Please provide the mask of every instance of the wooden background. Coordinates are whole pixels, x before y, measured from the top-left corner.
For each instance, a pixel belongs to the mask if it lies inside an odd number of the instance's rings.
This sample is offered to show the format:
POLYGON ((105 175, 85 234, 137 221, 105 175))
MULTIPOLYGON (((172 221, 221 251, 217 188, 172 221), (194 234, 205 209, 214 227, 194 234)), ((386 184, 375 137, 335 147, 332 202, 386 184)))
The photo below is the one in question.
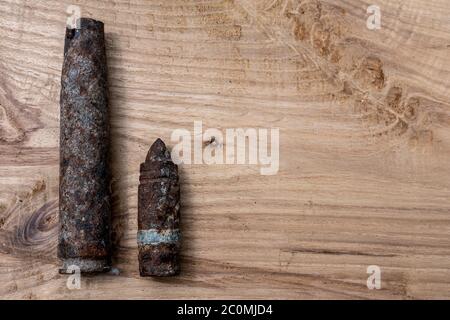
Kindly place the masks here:
POLYGON ((0 0, 0 298, 39 299, 72 298, 286 298, 290 299, 359 298, 450 298, 450 2, 446 0, 376 0, 382 11, 381 30, 371 31, 366 28, 367 8, 372 2, 353 0, 247 0, 177 1, 117 0, 112 1, 0 0), (82 290, 66 289, 66 276, 58 275, 56 252, 58 215, 59 97, 66 9, 71 4, 79 5, 83 15, 105 21, 111 97, 114 265, 121 273, 82 278, 82 290), (151 143, 160 136, 169 144, 172 131, 179 128, 193 129, 193 120, 202 120, 204 128, 280 128, 280 169, 277 175, 261 176, 256 165, 186 165, 182 167, 183 272, 178 278, 155 280, 138 277, 136 239, 138 169, 151 143), (382 272, 382 290, 367 290, 367 266, 379 265, 382 272))

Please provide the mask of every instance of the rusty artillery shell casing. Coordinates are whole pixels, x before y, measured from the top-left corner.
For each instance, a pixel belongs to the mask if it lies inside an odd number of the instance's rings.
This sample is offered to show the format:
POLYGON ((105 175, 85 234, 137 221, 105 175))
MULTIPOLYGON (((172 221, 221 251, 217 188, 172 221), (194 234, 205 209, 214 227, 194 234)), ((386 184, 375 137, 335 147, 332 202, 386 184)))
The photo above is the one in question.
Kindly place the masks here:
POLYGON ((81 272, 103 272, 110 269, 110 174, 108 164, 109 142, 109 126, 107 80, 107 71, 103 22, 81 17, 77 29, 66 28, 66 33, 61 84, 60 111, 60 191, 59 209, 60 225, 58 256, 64 261, 59 273, 68 273, 69 266, 75 265, 79 267, 81 272))
POLYGON ((140 167, 140 181, 138 193, 138 230, 137 239, 139 251, 139 267, 141 276, 171 276, 179 273, 179 255, 181 236, 179 228, 180 214, 180 193, 178 167, 172 162, 170 153, 161 139, 157 139, 151 147, 144 162, 140 167))

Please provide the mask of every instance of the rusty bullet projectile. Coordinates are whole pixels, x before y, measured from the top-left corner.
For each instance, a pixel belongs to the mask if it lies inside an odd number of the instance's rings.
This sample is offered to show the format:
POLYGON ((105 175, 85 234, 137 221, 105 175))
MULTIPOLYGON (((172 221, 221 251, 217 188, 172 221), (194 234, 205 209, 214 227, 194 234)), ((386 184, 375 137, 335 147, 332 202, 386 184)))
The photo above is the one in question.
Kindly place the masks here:
POLYGON ((140 167, 140 181, 138 193, 138 230, 137 239, 139 251, 139 267, 141 276, 172 276, 179 273, 179 254, 181 237, 179 228, 180 214, 180 193, 178 168, 171 159, 170 153, 161 139, 157 139, 151 147, 144 162, 140 167))

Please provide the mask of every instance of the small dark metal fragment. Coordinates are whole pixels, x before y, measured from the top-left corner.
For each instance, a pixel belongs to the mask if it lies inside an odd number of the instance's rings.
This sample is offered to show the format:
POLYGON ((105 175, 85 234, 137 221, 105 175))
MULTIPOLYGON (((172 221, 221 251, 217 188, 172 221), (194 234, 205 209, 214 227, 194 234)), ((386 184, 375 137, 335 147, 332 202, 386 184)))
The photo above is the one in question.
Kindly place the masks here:
POLYGON ((60 190, 59 211, 60 225, 58 256, 64 261, 59 273, 69 273, 75 265, 79 267, 81 272, 101 272, 108 271, 110 267, 110 175, 108 163, 109 141, 109 128, 106 57, 105 49, 104 26, 102 22, 91 19, 80 18, 77 29, 66 28, 64 55, 61 83, 60 110, 60 190))
POLYGON ((137 239, 139 251, 139 267, 141 276, 171 276, 179 273, 179 254, 181 237, 179 228, 180 212, 180 193, 178 167, 172 162, 170 153, 161 139, 157 139, 151 147, 144 162, 140 167, 140 183, 138 193, 138 230, 137 239))

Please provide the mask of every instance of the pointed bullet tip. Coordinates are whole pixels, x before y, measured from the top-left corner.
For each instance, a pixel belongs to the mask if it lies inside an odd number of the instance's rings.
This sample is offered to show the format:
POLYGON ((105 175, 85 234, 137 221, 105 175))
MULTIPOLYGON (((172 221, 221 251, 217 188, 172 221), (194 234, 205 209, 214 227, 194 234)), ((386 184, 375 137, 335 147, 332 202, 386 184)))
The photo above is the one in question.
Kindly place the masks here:
POLYGON ((159 138, 151 145, 150 151, 152 151, 152 153, 156 154, 160 153, 158 154, 164 153, 165 149, 166 151, 166 146, 164 142, 159 138))
POLYGON ((153 144, 152 146, 156 145, 160 145, 165 147, 165 143, 163 142, 161 138, 157 138, 153 144))
POLYGON ((147 156, 147 160, 169 160, 171 159, 170 154, 164 142, 159 138, 152 144, 147 156))

